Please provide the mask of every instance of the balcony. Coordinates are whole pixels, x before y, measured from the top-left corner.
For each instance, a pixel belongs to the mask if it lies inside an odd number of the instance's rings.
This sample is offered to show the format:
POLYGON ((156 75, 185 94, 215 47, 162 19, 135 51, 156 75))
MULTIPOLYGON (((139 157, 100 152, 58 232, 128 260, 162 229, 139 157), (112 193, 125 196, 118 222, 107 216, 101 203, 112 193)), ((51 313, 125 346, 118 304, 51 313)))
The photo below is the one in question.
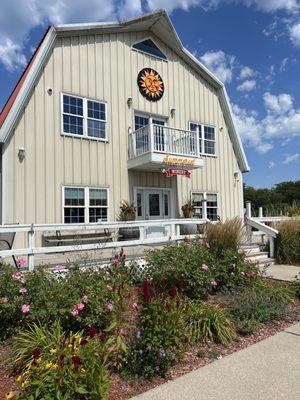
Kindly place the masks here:
POLYGON ((198 133, 186 130, 178 129, 151 123, 133 132, 129 133, 129 144, 128 169, 143 170, 161 170, 172 166, 179 167, 190 170, 203 166, 203 161, 200 157, 199 146, 198 133))

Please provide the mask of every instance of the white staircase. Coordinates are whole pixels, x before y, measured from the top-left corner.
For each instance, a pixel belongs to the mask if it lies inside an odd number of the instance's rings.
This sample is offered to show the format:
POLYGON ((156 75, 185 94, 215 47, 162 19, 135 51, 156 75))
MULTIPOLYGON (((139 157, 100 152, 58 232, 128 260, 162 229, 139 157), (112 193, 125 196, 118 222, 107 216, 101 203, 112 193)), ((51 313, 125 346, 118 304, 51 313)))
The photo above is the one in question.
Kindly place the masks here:
POLYGON ((248 244, 250 245, 245 245, 241 246, 240 251, 245 253, 246 257, 246 261, 247 260, 254 263, 259 264, 259 266, 264 266, 271 265, 275 263, 275 259, 269 257, 269 253, 265 251, 261 251, 260 246, 257 244, 248 244))

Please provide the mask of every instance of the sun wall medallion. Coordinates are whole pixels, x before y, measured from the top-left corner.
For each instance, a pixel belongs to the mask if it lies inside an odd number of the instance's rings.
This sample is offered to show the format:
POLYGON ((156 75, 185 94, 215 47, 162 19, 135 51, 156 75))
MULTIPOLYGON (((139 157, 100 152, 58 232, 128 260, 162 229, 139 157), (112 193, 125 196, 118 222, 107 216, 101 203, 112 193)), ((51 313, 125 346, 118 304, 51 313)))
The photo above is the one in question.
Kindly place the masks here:
POLYGON ((137 80, 138 85, 140 92, 147 100, 152 101, 158 101, 163 96, 164 90, 164 85, 163 81, 161 77, 154 69, 148 68, 144 68, 139 72, 137 80))

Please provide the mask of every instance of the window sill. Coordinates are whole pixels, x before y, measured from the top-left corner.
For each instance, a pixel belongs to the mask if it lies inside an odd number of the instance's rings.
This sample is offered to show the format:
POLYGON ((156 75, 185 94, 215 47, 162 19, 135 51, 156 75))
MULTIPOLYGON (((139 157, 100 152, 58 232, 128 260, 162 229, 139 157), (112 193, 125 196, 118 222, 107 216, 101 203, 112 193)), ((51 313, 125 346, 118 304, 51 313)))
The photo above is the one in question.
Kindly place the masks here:
POLYGON ((204 153, 200 153, 200 157, 209 157, 216 158, 219 156, 216 154, 210 154, 204 153))
POLYGON ((106 139, 91 137, 82 135, 78 135, 65 133, 61 133, 61 136, 73 138, 80 139, 90 140, 92 141, 108 143, 109 142, 108 139, 106 139))

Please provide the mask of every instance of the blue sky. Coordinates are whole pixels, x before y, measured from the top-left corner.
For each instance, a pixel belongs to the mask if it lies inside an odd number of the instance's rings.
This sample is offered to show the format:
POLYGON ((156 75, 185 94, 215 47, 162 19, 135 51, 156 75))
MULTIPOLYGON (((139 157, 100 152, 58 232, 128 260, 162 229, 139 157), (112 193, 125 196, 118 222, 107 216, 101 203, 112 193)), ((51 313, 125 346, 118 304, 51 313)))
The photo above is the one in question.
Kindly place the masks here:
POLYGON ((0 109, 5 102, 48 24, 110 20, 126 18, 159 8, 166 8, 169 12, 173 23, 184 45, 225 83, 232 105, 236 124, 243 141, 251 169, 250 173, 244 175, 245 182, 257 187, 269 187, 281 181, 300 179, 300 0, 114 0, 6 0, 1 0, 0 17, 0 109))

